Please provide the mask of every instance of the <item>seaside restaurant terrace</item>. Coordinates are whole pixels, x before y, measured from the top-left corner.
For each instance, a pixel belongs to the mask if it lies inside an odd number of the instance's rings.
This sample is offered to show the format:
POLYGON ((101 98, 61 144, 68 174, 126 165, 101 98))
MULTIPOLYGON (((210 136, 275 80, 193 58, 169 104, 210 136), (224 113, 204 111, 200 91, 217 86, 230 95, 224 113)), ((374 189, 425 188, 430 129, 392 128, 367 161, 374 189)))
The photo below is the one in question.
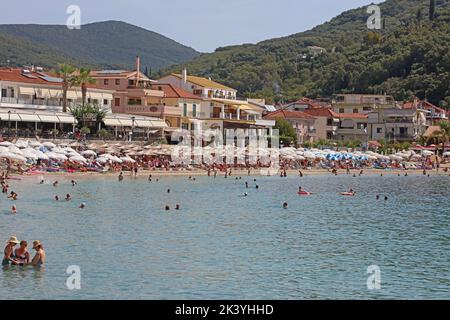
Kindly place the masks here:
MULTIPOLYGON (((19 109, 12 109, 0 108, 0 135, 7 138, 16 137, 34 137, 38 136, 42 138, 73 138, 73 134, 78 123, 76 119, 69 113, 50 111, 19 109)), ((109 113, 104 118, 98 129, 102 129, 102 124, 110 133, 110 137, 114 139, 127 139, 131 136, 135 139, 148 140, 151 135, 157 135, 169 126, 162 119, 124 114, 119 114, 109 113)))

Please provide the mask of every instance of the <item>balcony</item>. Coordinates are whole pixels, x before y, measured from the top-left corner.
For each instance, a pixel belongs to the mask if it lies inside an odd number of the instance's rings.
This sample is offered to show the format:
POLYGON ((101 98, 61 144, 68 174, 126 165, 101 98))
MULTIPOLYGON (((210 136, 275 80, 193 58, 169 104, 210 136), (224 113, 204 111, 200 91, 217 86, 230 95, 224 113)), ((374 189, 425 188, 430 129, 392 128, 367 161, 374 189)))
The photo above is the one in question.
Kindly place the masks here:
POLYGON ((326 127, 326 131, 333 131, 333 132, 338 130, 338 126, 333 126, 327 125, 326 127))
POLYGON ((336 132, 337 135, 367 135, 367 134, 364 129, 345 128, 344 128, 338 128, 336 132))
POLYGON ((406 133, 395 134, 391 133, 387 133, 386 135, 386 139, 390 140, 407 141, 412 141, 416 139, 416 136, 406 133))

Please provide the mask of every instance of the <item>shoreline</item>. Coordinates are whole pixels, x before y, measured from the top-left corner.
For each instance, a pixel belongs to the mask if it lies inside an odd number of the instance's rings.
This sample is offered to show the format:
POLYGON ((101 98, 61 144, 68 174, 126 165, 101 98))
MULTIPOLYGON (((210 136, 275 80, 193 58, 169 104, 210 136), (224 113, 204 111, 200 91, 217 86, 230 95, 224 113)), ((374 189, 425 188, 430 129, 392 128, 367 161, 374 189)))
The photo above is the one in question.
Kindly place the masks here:
MULTIPOLYGON (((11 176, 24 180, 28 180, 28 178, 41 177, 41 176, 48 177, 87 178, 114 177, 119 176, 119 172, 108 172, 104 173, 92 172, 75 172, 71 173, 67 172, 47 172, 40 174, 21 174, 15 173, 11 176)), ((151 171, 145 170, 138 171, 137 177, 148 177, 150 174, 155 177, 174 177, 179 176, 183 177, 188 176, 196 177, 201 176, 207 176, 207 171, 199 169, 187 171, 187 170, 174 171, 158 170, 151 171)), ((399 175, 403 176, 407 173, 413 175, 423 175, 423 170, 419 169, 410 169, 406 170, 402 169, 363 169, 363 175, 379 175, 383 174, 383 176, 394 175, 399 175)), ((318 169, 314 168, 309 170, 301 170, 304 176, 315 176, 334 175, 326 169, 318 169)), ((231 178, 248 176, 247 169, 242 170, 234 169, 232 172, 231 178)), ((450 172, 444 172, 442 167, 439 171, 433 170, 427 170, 427 174, 445 176, 449 176, 450 172)), ((295 176, 299 177, 299 170, 288 169, 290 170, 286 170, 287 176, 295 176)), ((256 168, 250 171, 250 176, 269 176, 261 173, 256 168)), ((349 175, 359 175, 360 169, 351 169, 349 175)), ((347 176, 345 169, 338 170, 338 176, 347 176)), ((125 177, 129 176, 133 176, 130 171, 123 171, 125 177)), ((218 171, 217 176, 224 176, 226 172, 218 171)), ((279 172, 271 177, 278 177, 280 170, 279 172)), ((211 177, 213 177, 214 173, 211 173, 211 177)))

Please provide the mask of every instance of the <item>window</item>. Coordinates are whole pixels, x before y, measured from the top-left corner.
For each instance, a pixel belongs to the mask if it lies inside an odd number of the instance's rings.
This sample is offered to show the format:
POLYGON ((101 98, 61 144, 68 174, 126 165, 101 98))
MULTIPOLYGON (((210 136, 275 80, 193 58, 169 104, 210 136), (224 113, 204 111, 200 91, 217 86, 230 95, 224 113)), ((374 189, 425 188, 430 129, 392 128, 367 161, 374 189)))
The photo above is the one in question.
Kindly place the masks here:
POLYGON ((108 100, 106 99, 103 100, 103 105, 108 105, 108 100))
POLYGON ((1 95, 2 97, 6 97, 7 95, 7 90, 6 89, 2 89, 1 91, 1 95))
POLYGON ((114 104, 116 107, 120 106, 121 102, 120 103, 120 98, 115 98, 115 100, 114 104))
POLYGON ((345 113, 345 110, 342 108, 340 108, 339 111, 339 113, 345 113))
POLYGON ((382 132, 382 128, 377 128, 376 132, 378 133, 376 134, 381 134, 382 132))
POLYGON ((370 111, 373 109, 370 107, 363 107, 363 111, 370 111))
POLYGON ((329 118, 327 120, 327 126, 332 126, 333 124, 333 119, 329 118))
POLYGON ((121 82, 120 79, 116 79, 115 81, 115 85, 120 85, 121 82))
POLYGON ((197 107, 196 104, 193 104, 193 117, 194 117, 198 116, 196 114, 197 109, 196 111, 197 107))
POLYGON ((196 95, 197 95, 201 96, 203 92, 202 90, 193 90, 193 94, 196 95))
POLYGON ((128 99, 128 105, 140 105, 142 104, 141 101, 142 103, 141 99, 137 99, 131 98, 132 99, 128 99))
POLYGON ((354 108, 353 111, 353 113, 358 113, 359 110, 356 108, 354 108))
POLYGON ((104 79, 103 82, 105 86, 109 85, 109 80, 108 79, 104 79))
POLYGON ((187 103, 183 104, 183 116, 186 117, 187 115, 187 104, 185 104, 187 103))

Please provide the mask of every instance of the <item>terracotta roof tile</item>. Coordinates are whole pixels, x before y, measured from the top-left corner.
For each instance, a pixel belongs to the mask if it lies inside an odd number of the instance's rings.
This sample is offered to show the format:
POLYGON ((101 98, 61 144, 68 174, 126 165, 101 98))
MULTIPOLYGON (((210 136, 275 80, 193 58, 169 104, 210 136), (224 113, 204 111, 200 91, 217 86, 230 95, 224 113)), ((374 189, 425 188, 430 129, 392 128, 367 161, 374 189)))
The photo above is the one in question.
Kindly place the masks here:
POLYGON ((263 117, 266 119, 271 119, 282 118, 289 119, 293 118, 300 119, 315 119, 315 117, 307 113, 300 111, 292 111, 281 109, 276 111, 267 114, 267 115, 263 117))

